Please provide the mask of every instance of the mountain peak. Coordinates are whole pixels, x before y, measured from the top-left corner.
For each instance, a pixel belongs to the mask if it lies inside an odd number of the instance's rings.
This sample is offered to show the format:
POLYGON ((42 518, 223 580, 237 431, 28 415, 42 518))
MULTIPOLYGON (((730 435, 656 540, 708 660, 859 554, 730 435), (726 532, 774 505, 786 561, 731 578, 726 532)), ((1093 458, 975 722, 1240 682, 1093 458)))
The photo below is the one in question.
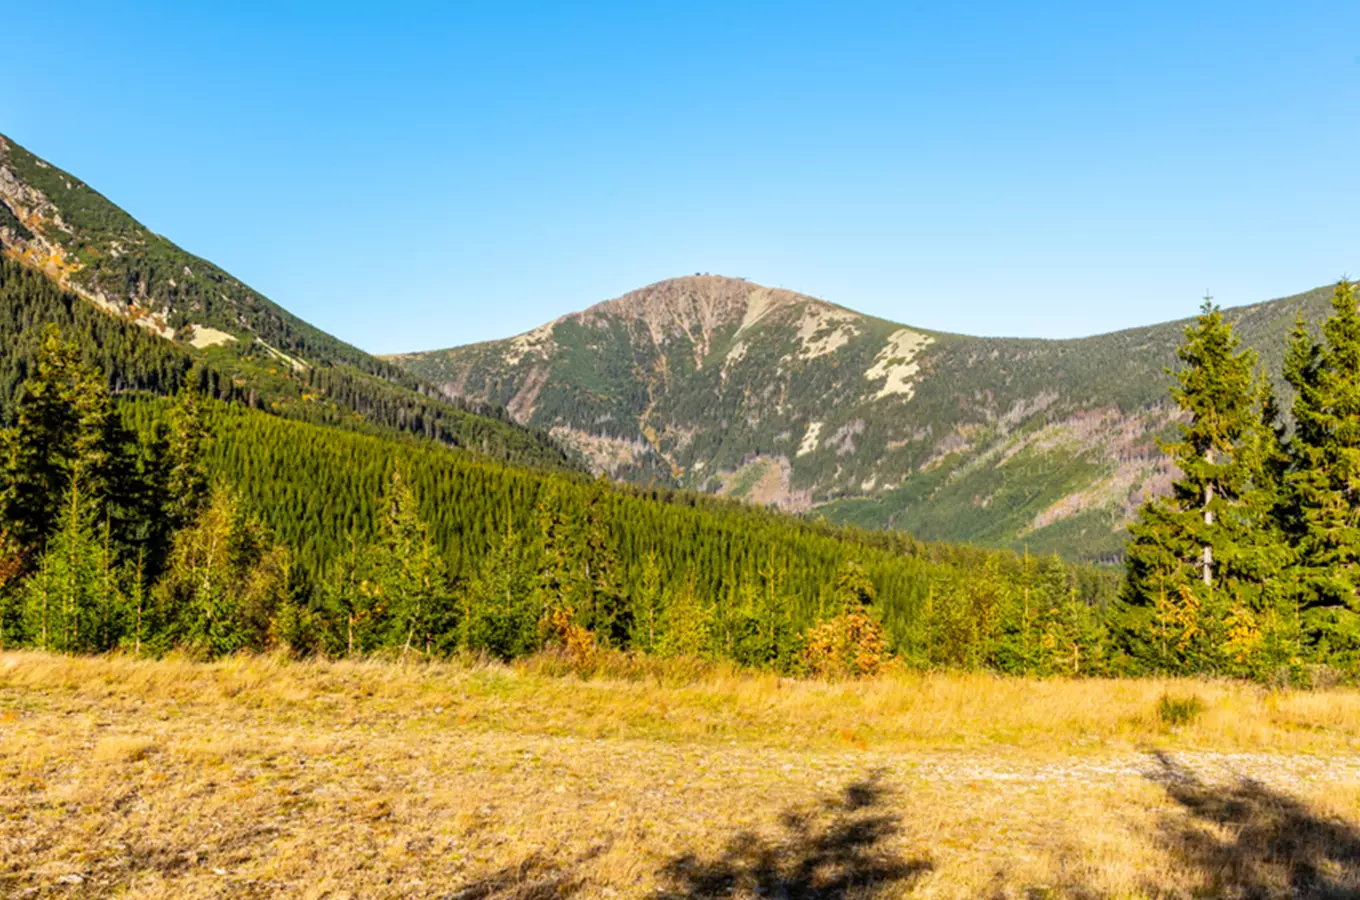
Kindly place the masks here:
POLYGON ((744 279, 708 274, 698 274, 663 280, 593 306, 579 316, 582 323, 596 324, 603 318, 617 318, 629 323, 641 323, 651 332, 654 343, 661 344, 670 336, 684 334, 702 348, 707 348, 717 330, 738 322, 740 331, 745 331, 775 310, 794 304, 809 303, 830 307, 827 303, 792 291, 769 288, 744 279))

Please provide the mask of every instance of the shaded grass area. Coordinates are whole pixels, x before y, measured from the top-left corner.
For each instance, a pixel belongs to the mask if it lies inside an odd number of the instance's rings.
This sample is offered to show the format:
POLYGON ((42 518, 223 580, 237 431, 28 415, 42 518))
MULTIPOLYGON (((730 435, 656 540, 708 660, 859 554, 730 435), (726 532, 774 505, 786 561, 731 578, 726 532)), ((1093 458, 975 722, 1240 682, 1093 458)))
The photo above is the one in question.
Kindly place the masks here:
POLYGON ((786 897, 795 900, 815 898, 872 897, 909 891, 915 882, 934 867, 928 858, 905 859, 885 849, 886 840, 899 832, 900 816, 883 810, 887 793, 881 773, 874 773, 847 786, 841 796, 823 802, 831 821, 817 826, 807 814, 788 810, 779 818, 784 834, 772 840, 750 832, 734 835, 718 857, 703 860, 688 852, 669 861, 661 872, 667 886, 659 895, 670 900, 748 895, 786 897))
MULTIPOLYGON (((1155 752, 1158 769, 1150 776, 1180 808, 1163 816, 1156 836, 1180 865, 1200 874, 1204 889, 1214 896, 1253 898, 1301 897, 1337 900, 1360 898, 1360 828, 1337 817, 1322 815, 1295 798, 1253 778, 1240 778, 1226 785, 1207 783, 1200 775, 1165 752, 1155 752)), ((1150 894, 1156 891, 1155 883, 1146 887, 1150 894)))

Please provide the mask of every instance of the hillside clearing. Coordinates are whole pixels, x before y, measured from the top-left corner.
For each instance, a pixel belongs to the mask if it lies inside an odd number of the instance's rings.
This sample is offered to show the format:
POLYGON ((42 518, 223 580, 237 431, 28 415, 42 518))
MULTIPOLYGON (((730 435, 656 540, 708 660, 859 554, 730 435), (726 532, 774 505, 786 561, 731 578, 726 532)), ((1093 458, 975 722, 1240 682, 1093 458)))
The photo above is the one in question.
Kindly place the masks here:
POLYGON ((11 653, 0 655, 0 895, 184 897, 912 896, 927 897, 1352 896, 1360 881, 1360 691, 1286 692, 1208 681, 1045 681, 966 675, 913 675, 864 683, 820 684, 714 670, 688 682, 662 663, 642 677, 581 679, 540 658, 516 666, 303 662, 253 656, 213 664, 11 653), (1198 698, 1203 710, 1177 729, 1162 724, 1161 697, 1198 698))

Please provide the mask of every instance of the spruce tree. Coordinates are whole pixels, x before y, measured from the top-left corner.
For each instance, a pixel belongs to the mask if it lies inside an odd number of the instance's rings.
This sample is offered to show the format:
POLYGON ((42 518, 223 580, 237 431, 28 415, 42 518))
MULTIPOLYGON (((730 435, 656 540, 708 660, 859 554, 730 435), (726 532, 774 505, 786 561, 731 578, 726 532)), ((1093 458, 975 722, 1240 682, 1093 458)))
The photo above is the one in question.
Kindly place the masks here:
POLYGON ((3 492, 0 496, 0 507, 8 532, 25 547, 40 546, 54 530, 65 496, 79 419, 72 400, 72 385, 80 365, 78 347, 62 341, 59 329, 50 325, 44 333, 35 374, 25 381, 18 403, 16 426, 4 435, 3 492))
POLYGON ((1293 411, 1296 427, 1291 447, 1293 465, 1286 479, 1288 509, 1286 524, 1299 556, 1294 578, 1302 652, 1322 661, 1352 664, 1360 659, 1360 353, 1360 317, 1353 285, 1345 281, 1337 284, 1332 301, 1333 312, 1322 325, 1322 342, 1314 342, 1301 325, 1295 328, 1287 359, 1286 376, 1296 393, 1293 411))
POLYGON ((171 529, 183 527, 200 513, 208 501, 209 483, 204 457, 210 438, 201 396, 197 390, 193 373, 189 373, 176 395, 166 445, 164 513, 171 529))
POLYGON ((494 542, 476 576, 462 591, 459 621, 460 645, 466 649, 507 660, 533 652, 539 644, 539 619, 533 604, 534 575, 532 558, 521 536, 511 528, 494 542))
POLYGON ((1251 521, 1239 514, 1243 498, 1253 487, 1252 447, 1260 426, 1259 393, 1253 379, 1255 352, 1240 347, 1240 341, 1217 307, 1207 299, 1194 323, 1186 328, 1185 341, 1177 350, 1182 367, 1174 373, 1173 398, 1189 420, 1178 425, 1180 439, 1161 445, 1180 471, 1170 496, 1148 500, 1131 526, 1126 560, 1127 580, 1113 617, 1121 649, 1137 664, 1176 670, 1202 668, 1210 655, 1203 625, 1218 618, 1220 599, 1239 589, 1244 577, 1234 550, 1251 521), (1192 613, 1194 617, 1172 642, 1165 637, 1169 616, 1192 613))
POLYGON ((376 539, 368 550, 365 582, 370 595, 380 602, 386 614, 389 644, 401 647, 403 656, 413 649, 422 650, 432 641, 437 626, 447 614, 451 605, 445 577, 443 561, 436 551, 426 523, 421 518, 416 498, 400 469, 394 469, 379 504, 376 539))
POLYGON ((111 599, 106 595, 111 585, 103 577, 101 541, 79 478, 72 478, 67 487, 61 513, 37 572, 30 578, 26 597, 28 632, 41 647, 66 653, 99 650, 99 628, 101 613, 111 599))
POLYGON ((175 534, 166 571, 154 590, 155 613, 158 625, 154 649, 161 652, 175 646, 185 646, 208 656, 221 656, 246 648, 267 649, 279 633, 277 617, 290 601, 287 553, 276 546, 268 529, 245 510, 238 499, 225 489, 217 488, 194 523, 175 534))
POLYGON ((0 465, 0 516, 9 532, 27 547, 41 547, 55 530, 71 480, 79 478, 83 504, 95 519, 109 523, 114 541, 120 549, 129 545, 139 521, 132 501, 140 491, 132 437, 113 407, 103 374, 85 363, 76 344, 65 342, 56 326, 49 326, 43 337, 35 374, 25 382, 18 403, 16 426, 4 435, 0 465))
POLYGON ((699 597, 692 578, 684 582, 667 604, 662 620, 661 636, 658 642, 658 652, 664 656, 678 656, 701 657, 709 655, 712 648, 713 634, 713 610, 699 597))
POLYGON ((861 562, 854 559, 847 559, 841 563, 836 572, 832 586, 833 614, 838 615, 845 612, 873 605, 877 599, 877 590, 861 562))
POLYGON ((662 576, 659 559, 655 550, 650 550, 644 558, 638 585, 632 596, 630 647, 648 653, 656 652, 660 631, 663 595, 662 576))

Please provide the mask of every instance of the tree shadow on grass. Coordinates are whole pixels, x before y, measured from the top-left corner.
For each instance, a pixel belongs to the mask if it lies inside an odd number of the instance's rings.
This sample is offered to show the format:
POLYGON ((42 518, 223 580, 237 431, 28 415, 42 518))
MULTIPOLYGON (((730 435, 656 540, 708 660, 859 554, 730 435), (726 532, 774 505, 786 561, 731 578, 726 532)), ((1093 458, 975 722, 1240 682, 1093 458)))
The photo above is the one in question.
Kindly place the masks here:
POLYGON ((818 823, 820 817, 788 811, 780 818, 785 834, 773 841, 749 832, 735 835, 719 857, 705 861, 690 853, 674 858, 662 869, 662 880, 668 887, 657 895, 668 900, 746 895, 794 900, 805 898, 870 898, 902 894, 933 867, 928 860, 904 860, 883 845, 898 832, 898 817, 879 809, 887 794, 878 774, 848 786, 840 797, 822 803, 829 822, 818 823))
POLYGON ((565 867, 541 856, 533 856, 515 865, 507 867, 442 897, 441 900, 549 900, 574 896, 587 888, 587 883, 573 872, 574 868, 597 854, 595 850, 565 867))
POLYGON ((1162 751, 1152 754, 1159 767, 1148 777, 1162 786, 1190 817, 1168 816, 1161 822, 1159 838, 1179 863, 1199 875, 1208 896, 1254 900, 1270 898, 1318 898, 1322 900, 1360 900, 1360 830, 1344 822, 1319 815, 1295 799, 1248 778, 1224 785, 1212 785, 1162 751))

